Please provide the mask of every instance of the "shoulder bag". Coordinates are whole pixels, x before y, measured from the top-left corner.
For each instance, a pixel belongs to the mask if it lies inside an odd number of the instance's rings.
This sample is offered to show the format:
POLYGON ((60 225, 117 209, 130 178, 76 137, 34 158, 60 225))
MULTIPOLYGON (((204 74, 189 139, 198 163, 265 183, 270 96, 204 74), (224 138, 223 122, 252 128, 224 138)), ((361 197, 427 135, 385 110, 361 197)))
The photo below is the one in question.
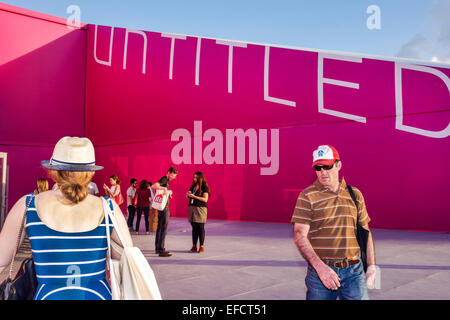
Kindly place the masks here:
POLYGON ((105 198, 102 198, 105 214, 105 218, 108 246, 108 263, 112 296, 112 300, 162 300, 160 292, 153 272, 147 260, 138 247, 126 247, 122 248, 113 241, 111 239, 109 226, 112 224, 122 244, 125 244, 124 238, 119 228, 112 210, 105 198), (112 259, 111 253, 112 248, 122 254, 120 260, 112 259))
POLYGON ((10 266, 8 278, 4 282, 0 284, 0 300, 32 300, 37 288, 37 280, 32 256, 25 259, 22 263, 17 273, 13 279, 12 276, 13 263, 20 246, 20 242, 25 224, 27 210, 34 196, 32 194, 27 204, 22 220, 21 226, 17 240, 14 254, 10 266))
POLYGON ((114 199, 119 206, 123 204, 124 200, 124 199, 121 192, 116 196, 115 195, 114 199))
POLYGON ((369 231, 365 229, 360 225, 359 220, 359 210, 357 202, 356 197, 351 186, 347 184, 347 188, 350 195, 357 208, 357 226, 356 237, 360 248, 361 254, 361 259, 363 263, 364 270, 366 273, 367 269, 367 246, 369 234, 369 231))
POLYGON ((163 211, 165 209, 168 199, 169 195, 171 191, 168 191, 167 194, 164 195, 165 191, 163 190, 157 190, 155 195, 153 199, 152 208, 153 208, 159 211, 163 211))

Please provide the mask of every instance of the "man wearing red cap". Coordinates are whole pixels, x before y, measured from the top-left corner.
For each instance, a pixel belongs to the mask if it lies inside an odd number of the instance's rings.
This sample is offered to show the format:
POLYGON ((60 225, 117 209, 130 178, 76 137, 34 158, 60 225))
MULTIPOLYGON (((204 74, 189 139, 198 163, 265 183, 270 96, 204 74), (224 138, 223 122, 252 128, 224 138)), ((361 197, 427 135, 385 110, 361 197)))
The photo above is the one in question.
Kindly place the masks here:
POLYGON ((303 257, 308 261, 307 275, 305 280, 308 300, 369 299, 367 287, 373 287, 376 273, 374 243, 370 232, 367 248, 367 272, 365 273, 360 256, 361 252, 356 236, 357 221, 365 229, 370 231, 368 225, 370 219, 367 212, 362 194, 357 188, 352 187, 356 200, 357 206, 349 193, 344 179, 339 180, 339 172, 343 165, 336 149, 329 145, 321 145, 313 153, 313 166, 318 179, 310 186, 302 191, 298 198, 291 222, 294 223, 294 241, 303 257))

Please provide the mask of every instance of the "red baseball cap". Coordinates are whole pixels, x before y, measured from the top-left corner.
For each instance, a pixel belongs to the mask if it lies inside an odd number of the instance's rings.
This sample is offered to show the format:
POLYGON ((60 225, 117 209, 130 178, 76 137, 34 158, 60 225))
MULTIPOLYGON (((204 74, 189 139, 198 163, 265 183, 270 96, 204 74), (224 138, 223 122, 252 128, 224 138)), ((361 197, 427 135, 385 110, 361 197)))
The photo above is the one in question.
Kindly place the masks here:
POLYGON ((333 163, 337 160, 341 160, 337 151, 333 146, 329 145, 320 145, 313 153, 313 161, 312 168, 316 165, 333 165, 333 163))

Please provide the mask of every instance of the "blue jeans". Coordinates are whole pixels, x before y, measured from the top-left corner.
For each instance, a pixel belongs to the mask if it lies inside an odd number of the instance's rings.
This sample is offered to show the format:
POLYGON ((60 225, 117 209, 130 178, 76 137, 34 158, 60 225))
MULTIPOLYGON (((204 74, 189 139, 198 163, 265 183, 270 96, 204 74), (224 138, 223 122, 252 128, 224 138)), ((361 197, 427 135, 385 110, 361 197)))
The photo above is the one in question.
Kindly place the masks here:
POLYGON ((335 300, 338 298, 341 300, 369 300, 368 290, 366 285, 365 272, 364 273, 362 262, 359 263, 345 268, 337 268, 330 266, 337 274, 340 279, 340 286, 338 290, 329 290, 323 285, 315 269, 309 265, 308 266, 307 274, 305 280, 307 289, 306 300, 335 300))

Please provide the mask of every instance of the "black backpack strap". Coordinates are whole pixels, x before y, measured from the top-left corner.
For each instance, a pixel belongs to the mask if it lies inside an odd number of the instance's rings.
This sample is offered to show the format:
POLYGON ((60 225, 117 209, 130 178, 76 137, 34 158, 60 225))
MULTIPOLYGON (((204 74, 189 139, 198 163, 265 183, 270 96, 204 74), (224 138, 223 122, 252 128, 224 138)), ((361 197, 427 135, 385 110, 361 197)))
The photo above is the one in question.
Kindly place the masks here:
POLYGON ((347 189, 351 197, 354 202, 357 209, 357 220, 356 237, 361 250, 361 260, 363 264, 363 268, 366 273, 368 267, 367 264, 367 246, 369 234, 369 231, 365 229, 360 226, 359 221, 359 210, 357 202, 356 197, 351 186, 347 184, 347 189))
POLYGON ((359 221, 358 216, 358 210, 359 212, 358 204, 356 198, 356 197, 352 188, 350 185, 347 185, 347 189, 353 201, 354 202, 357 209, 357 218, 359 221))

